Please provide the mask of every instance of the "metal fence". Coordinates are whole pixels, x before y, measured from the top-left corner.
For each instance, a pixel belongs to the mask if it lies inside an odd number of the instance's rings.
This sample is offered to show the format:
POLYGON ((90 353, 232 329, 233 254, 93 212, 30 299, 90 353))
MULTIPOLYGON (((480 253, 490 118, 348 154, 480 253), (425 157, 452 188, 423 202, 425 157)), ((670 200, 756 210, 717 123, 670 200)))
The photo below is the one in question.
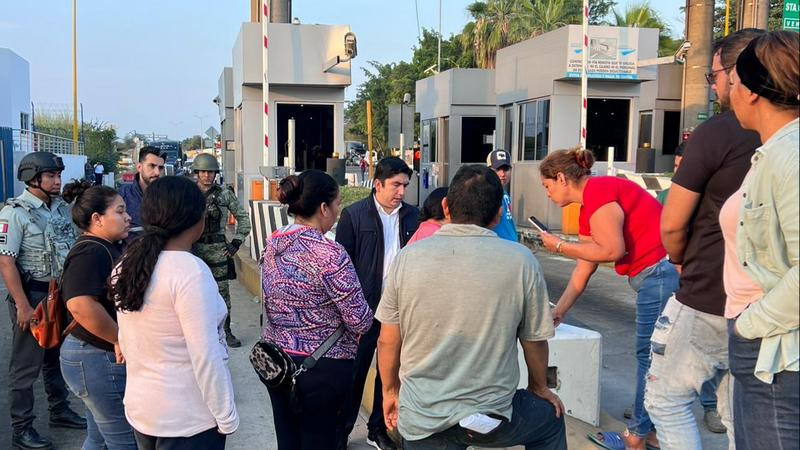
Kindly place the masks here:
POLYGON ((84 155, 84 143, 54 135, 26 130, 16 129, 12 130, 13 152, 21 152, 44 151, 60 154, 79 155, 84 155))

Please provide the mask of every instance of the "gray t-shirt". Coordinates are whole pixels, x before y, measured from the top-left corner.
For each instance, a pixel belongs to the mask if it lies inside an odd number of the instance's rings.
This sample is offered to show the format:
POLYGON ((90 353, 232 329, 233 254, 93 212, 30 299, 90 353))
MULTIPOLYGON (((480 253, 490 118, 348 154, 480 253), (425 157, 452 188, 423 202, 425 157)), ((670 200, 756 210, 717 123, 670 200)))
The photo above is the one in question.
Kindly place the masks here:
POLYGON ((511 419, 511 403, 519 381, 517 340, 540 341, 553 337, 554 330, 546 286, 538 261, 526 247, 497 237, 494 232, 478 226, 450 224, 444 226, 434 236, 406 247, 396 258, 391 268, 375 317, 384 324, 399 324, 402 337, 398 429, 407 440, 419 440, 453 426, 461 419, 475 413, 495 413, 511 419))

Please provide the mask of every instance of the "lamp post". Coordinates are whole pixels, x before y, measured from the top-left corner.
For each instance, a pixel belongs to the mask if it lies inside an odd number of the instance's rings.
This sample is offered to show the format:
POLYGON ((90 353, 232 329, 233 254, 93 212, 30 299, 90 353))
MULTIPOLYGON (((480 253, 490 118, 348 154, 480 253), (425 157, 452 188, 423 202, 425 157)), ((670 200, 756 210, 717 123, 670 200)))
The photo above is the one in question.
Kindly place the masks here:
POLYGON ((204 146, 203 143, 203 120, 208 116, 206 115, 196 115, 195 113, 194 117, 199 119, 200 123, 200 131, 199 135, 200 139, 200 149, 198 150, 202 150, 204 146))
POLYGON ((400 154, 401 160, 404 156, 404 133, 403 122, 404 110, 406 106, 410 103, 411 97, 411 93, 406 93, 403 95, 403 99, 400 110, 400 134, 399 138, 400 154))

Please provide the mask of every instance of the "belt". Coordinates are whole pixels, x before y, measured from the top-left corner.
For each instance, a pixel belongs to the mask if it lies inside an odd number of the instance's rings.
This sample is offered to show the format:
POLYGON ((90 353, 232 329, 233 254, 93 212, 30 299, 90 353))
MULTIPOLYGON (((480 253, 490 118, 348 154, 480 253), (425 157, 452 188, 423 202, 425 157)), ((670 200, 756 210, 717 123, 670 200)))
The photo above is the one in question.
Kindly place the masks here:
POLYGON ((222 243, 226 242, 224 234, 211 234, 206 236, 202 236, 198 239, 197 243, 203 244, 222 243))

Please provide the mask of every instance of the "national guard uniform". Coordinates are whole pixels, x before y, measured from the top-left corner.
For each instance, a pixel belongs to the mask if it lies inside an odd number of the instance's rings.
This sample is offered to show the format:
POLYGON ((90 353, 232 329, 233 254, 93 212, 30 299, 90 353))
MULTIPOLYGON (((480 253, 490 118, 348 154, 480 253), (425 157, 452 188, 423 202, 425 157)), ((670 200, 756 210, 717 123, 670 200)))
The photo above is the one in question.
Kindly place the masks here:
MULTIPOLYGON (((215 183, 204 193, 207 203, 205 226, 203 234, 193 247, 193 253, 202 259, 209 267, 218 285, 220 294, 223 298, 228 309, 228 315, 225 322, 226 341, 230 347, 241 347, 241 342, 232 334, 230 324, 231 304, 228 280, 235 279, 235 271, 232 258, 251 230, 251 222, 246 210, 241 205, 231 189, 222 187, 215 183), (225 229, 229 212, 236 218, 236 231, 230 243, 226 243, 225 229)), ((219 165, 215 157, 209 154, 200 154, 193 160, 192 169, 195 173, 199 171, 207 171, 220 172, 219 165)))
MULTIPOLYGON (((15 262, 27 300, 33 309, 47 296, 49 280, 60 276, 67 253, 78 235, 72 225, 69 206, 60 198, 42 189, 40 175, 44 172, 61 172, 64 168, 61 158, 48 152, 34 152, 25 156, 20 163, 17 178, 29 186, 19 197, 9 199, 0 213, 0 256, 11 257, 15 262), (37 189, 50 197, 49 205, 30 191, 37 189)), ((51 425, 72 428, 85 428, 86 421, 69 409, 67 398, 68 392, 60 370, 59 348, 47 349, 40 347, 29 330, 22 330, 17 324, 17 306, 10 293, 7 298, 12 330, 12 348, 9 366, 9 399, 14 445, 23 448, 49 448, 50 442, 38 435, 32 426, 35 417, 33 413, 34 399, 33 385, 42 370, 44 386, 48 396, 51 425)), ((5 279, 6 288, 11 280, 5 279)))

